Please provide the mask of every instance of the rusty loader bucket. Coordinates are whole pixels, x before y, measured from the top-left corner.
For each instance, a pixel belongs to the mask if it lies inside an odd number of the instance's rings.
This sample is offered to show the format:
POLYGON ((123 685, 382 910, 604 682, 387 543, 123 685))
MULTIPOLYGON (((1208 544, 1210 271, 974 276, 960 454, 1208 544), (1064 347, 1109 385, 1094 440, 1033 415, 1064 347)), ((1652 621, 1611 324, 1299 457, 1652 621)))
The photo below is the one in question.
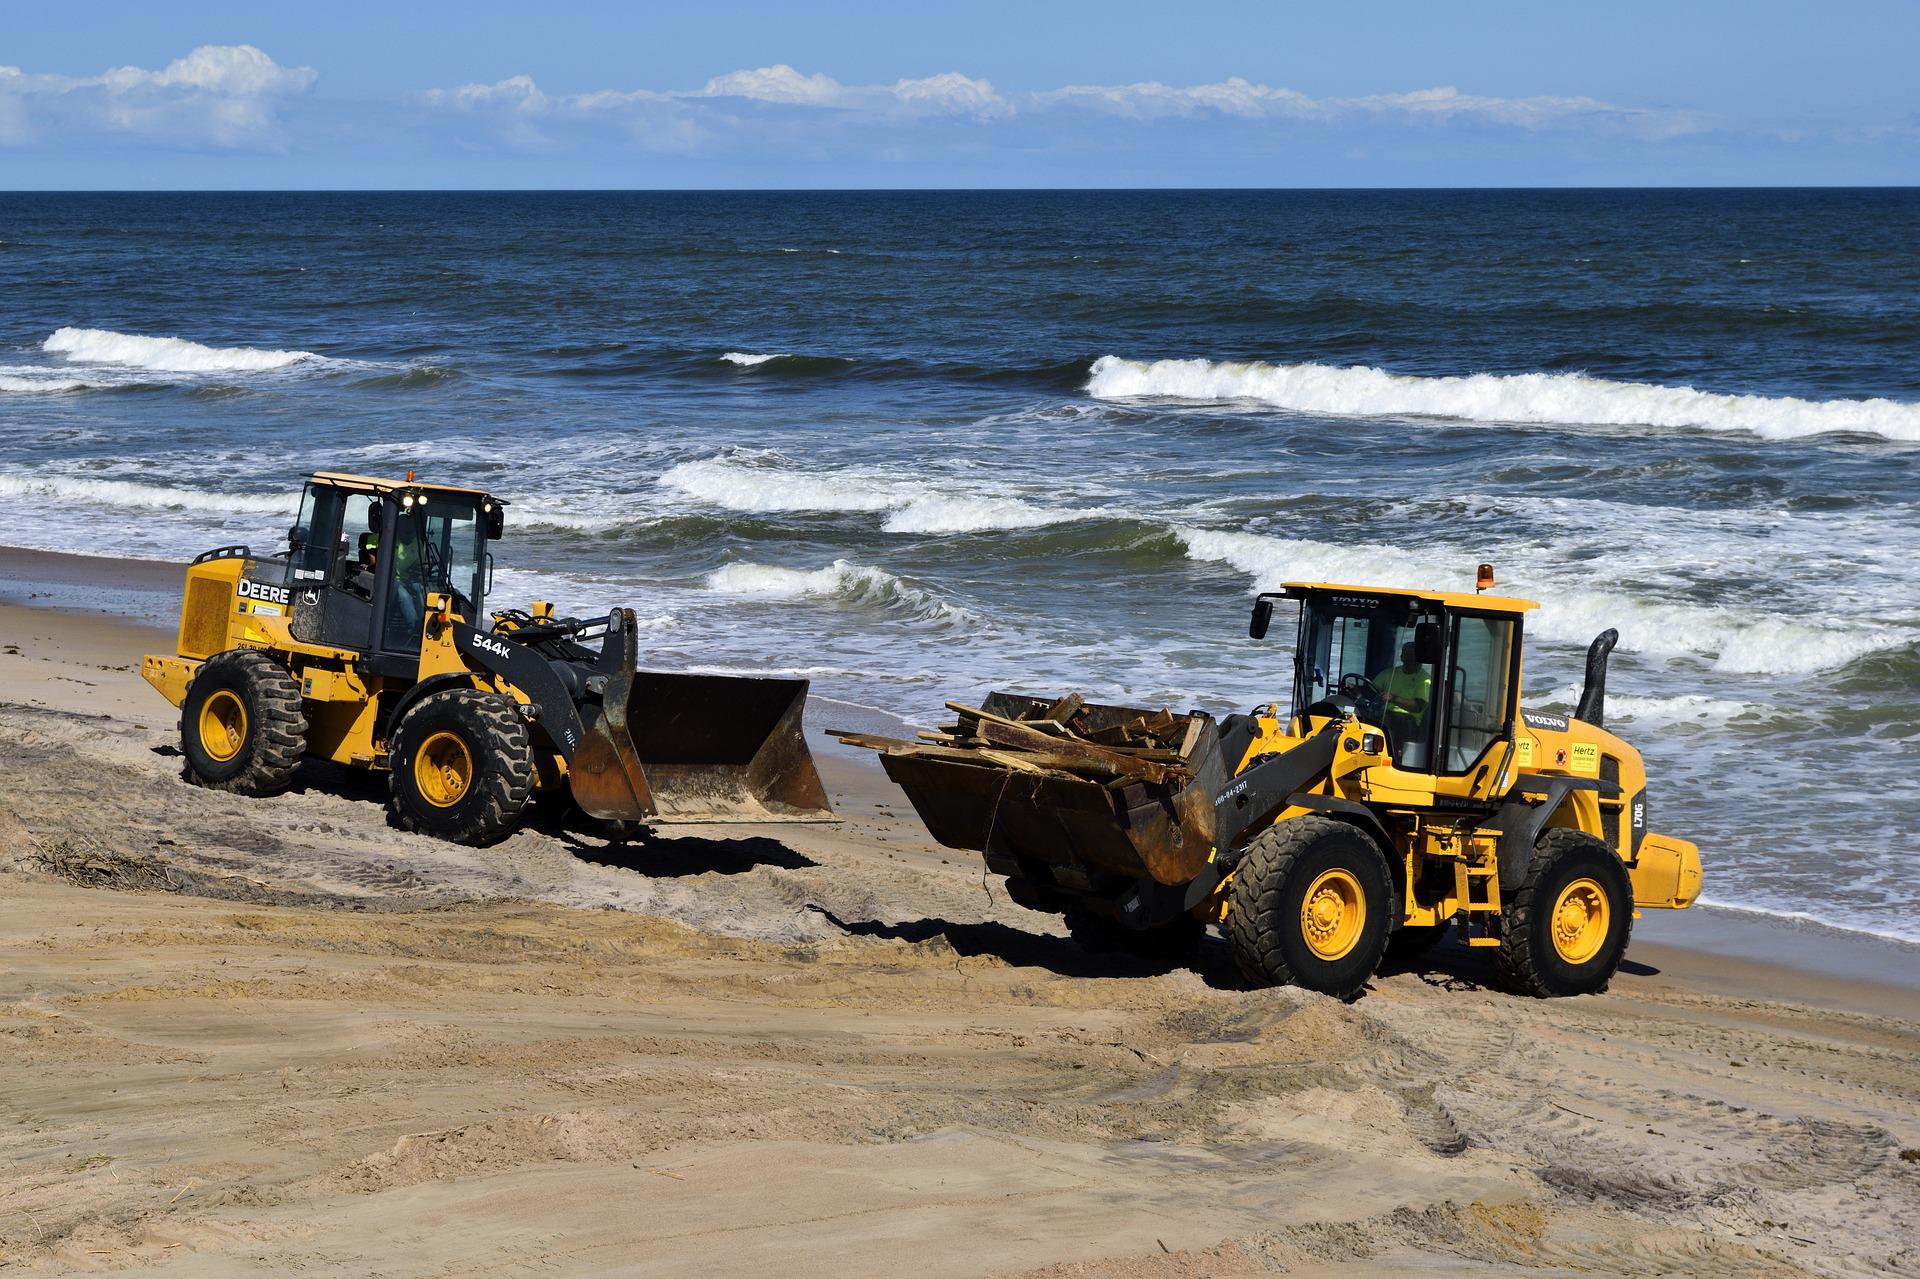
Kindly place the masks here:
MULTIPOLYGON (((1072 769, 1047 767, 1045 749, 1022 755, 991 749, 956 750, 900 743, 900 749, 881 749, 884 770, 905 792, 934 839, 947 846, 1086 872, 1102 872, 1172 884, 1187 883, 1205 866, 1214 843, 1215 797, 1225 779, 1217 725, 1210 716, 1196 712, 1173 718, 1179 759, 1145 776, 1126 774, 1124 764, 1102 776, 1097 755, 1071 761, 1072 769)), ((1130 721, 1165 717, 1165 712, 1114 706, 1084 705, 1077 711, 1076 726, 1093 734, 1130 721)), ((993 692, 979 709, 1008 721, 1032 721, 1049 704, 1043 699, 993 692)))
POLYGON ((804 680, 635 671, 635 635, 630 624, 609 634, 607 642, 624 645, 618 668, 608 678, 599 712, 589 724, 568 768, 572 794, 583 811, 603 819, 656 823, 836 821, 801 729, 808 683, 804 680))

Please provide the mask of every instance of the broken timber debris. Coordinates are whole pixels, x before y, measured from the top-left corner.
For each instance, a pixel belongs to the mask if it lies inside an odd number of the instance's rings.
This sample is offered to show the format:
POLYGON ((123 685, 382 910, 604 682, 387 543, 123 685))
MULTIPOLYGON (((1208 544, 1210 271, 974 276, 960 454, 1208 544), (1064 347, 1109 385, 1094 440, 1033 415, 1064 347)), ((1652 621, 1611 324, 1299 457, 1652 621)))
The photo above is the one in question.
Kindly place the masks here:
POLYGON ((958 719, 933 731, 921 730, 912 741, 847 730, 832 730, 828 733, 848 745, 876 750, 888 754, 996 764, 1021 771, 1058 773, 1108 783, 1184 784, 1194 776, 1189 758, 1200 724, 1188 716, 1175 716, 1168 708, 1136 714, 1122 721, 1097 727, 1090 723, 1085 700, 1075 692, 1047 703, 1037 702, 1028 714, 1012 716, 954 701, 944 704, 958 719))

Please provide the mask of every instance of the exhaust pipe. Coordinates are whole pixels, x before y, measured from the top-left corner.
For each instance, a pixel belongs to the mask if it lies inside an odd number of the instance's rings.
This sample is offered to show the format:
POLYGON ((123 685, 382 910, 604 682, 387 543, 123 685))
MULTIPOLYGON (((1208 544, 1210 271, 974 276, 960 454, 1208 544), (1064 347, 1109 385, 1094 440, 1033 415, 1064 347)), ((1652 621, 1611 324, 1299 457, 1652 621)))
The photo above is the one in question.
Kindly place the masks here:
POLYGON ((1586 659, 1585 685, 1573 717, 1597 727, 1603 727, 1606 678, 1610 655, 1619 638, 1617 630, 1609 628, 1598 635, 1589 646, 1586 659))

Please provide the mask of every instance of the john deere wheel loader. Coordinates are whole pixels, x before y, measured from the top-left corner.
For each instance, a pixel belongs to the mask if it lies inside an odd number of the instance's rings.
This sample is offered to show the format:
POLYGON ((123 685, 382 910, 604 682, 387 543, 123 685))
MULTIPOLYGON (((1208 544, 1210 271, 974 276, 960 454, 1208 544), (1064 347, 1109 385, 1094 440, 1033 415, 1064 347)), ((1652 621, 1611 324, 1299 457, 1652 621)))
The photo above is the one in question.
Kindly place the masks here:
POLYGON ((1636 907, 1686 908, 1698 893, 1702 870, 1694 844, 1648 831, 1647 782, 1639 753, 1603 727, 1606 665, 1617 633, 1605 631, 1589 649, 1585 690, 1573 717, 1520 710, 1522 637, 1530 600, 1302 582, 1257 598, 1249 633, 1265 637, 1277 598, 1300 603, 1291 702, 1224 718, 993 693, 977 708, 949 702, 959 721, 914 743, 842 733, 847 741, 874 748, 938 841, 980 851, 1020 904, 1064 914, 1076 939, 1165 957, 1210 923, 1221 923, 1245 977, 1258 984, 1292 983, 1343 997, 1359 991, 1390 948, 1418 951, 1455 927, 1469 946, 1493 948, 1497 969, 1518 992, 1566 996, 1603 990, 1625 952, 1636 907))
POLYGON ((200 555, 188 568, 176 655, 145 657, 142 675, 181 710, 181 744, 190 781, 255 797, 283 791, 305 756, 390 773, 390 810, 405 828, 468 844, 490 843, 515 830, 532 795, 563 792, 592 817, 618 822, 777 821, 833 820, 801 728, 807 681, 637 671, 634 613, 626 608, 587 621, 556 617, 550 604, 486 614, 494 542, 503 535, 505 502, 480 490, 323 472, 310 475, 285 554, 258 557, 241 545, 200 555))

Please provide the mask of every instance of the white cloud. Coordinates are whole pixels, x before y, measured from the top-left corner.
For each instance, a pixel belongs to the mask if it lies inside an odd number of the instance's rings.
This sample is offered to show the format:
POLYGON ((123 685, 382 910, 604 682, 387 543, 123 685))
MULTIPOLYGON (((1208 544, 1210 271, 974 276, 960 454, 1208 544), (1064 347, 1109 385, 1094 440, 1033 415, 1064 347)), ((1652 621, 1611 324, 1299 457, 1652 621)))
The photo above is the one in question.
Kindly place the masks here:
POLYGON ((957 115, 969 115, 984 119, 1011 116, 1014 112, 1012 106, 997 93, 990 81, 970 77, 957 72, 948 72, 920 79, 903 79, 884 90, 901 106, 911 111, 957 115))
POLYGON ((1317 99, 1300 92, 1232 77, 1216 82, 1180 86, 1151 81, 1114 85, 1077 84, 1041 91, 1003 96, 990 82, 955 71, 879 85, 849 85, 824 74, 806 74, 785 63, 712 76, 700 89, 604 91, 559 97, 544 95, 527 76, 425 94, 428 103, 470 110, 507 108, 518 112, 601 113, 640 108, 657 121, 662 105, 679 106, 675 120, 723 119, 727 103, 765 111, 828 112, 836 118, 881 122, 938 116, 985 122, 1094 115, 1121 121, 1221 118, 1255 124, 1266 122, 1331 125, 1361 121, 1408 126, 1455 123, 1528 130, 1589 129, 1668 137, 1705 128, 1703 120, 1688 113, 1621 107, 1585 96, 1502 97, 1468 94, 1450 85, 1393 94, 1317 99))
POLYGON ((516 110, 534 112, 546 110, 551 100, 540 91, 530 76, 521 74, 489 84, 469 84, 450 90, 433 89, 426 92, 422 98, 430 105, 447 105, 467 109, 503 106, 516 110))
POLYGON ((697 90, 602 90, 570 95, 549 95, 525 74, 495 82, 432 90, 416 96, 421 105, 497 121, 497 135, 517 145, 551 146, 553 133, 570 119, 582 127, 617 125, 638 142, 657 149, 684 151, 717 137, 716 130, 735 128, 749 132, 765 122, 767 112, 828 113, 834 118, 883 122, 938 117, 986 120, 1010 117, 1015 109, 988 81, 950 72, 883 85, 847 85, 823 74, 807 75, 784 63, 714 76, 697 90), (741 108, 753 113, 750 125, 741 108))
POLYGON ((1450 85, 1392 94, 1316 99, 1294 90, 1261 85, 1236 77, 1219 82, 1182 87, 1150 82, 1121 85, 1073 85, 1027 95, 1034 107, 1065 107, 1142 120, 1215 114, 1249 120, 1278 119, 1332 124, 1359 119, 1408 123, 1466 123, 1532 129, 1591 127, 1636 132, 1656 136, 1673 136, 1705 128, 1704 120, 1691 113, 1622 107, 1585 96, 1537 96, 1514 98, 1467 94, 1450 85))
POLYGON ((310 67, 284 67, 252 45, 202 46, 156 71, 128 65, 85 77, 24 73, 17 67, 0 68, 0 143, 56 142, 78 135, 131 135, 174 145, 234 147, 272 145, 280 141, 279 108, 287 100, 309 91, 319 74, 310 67))
POLYGON ((697 96, 712 97, 734 97, 775 104, 827 107, 841 105, 849 92, 839 82, 823 74, 808 76, 783 63, 771 67, 736 71, 710 79, 697 96))
POLYGON ((1465 94, 1451 85, 1410 92, 1330 100, 1329 106, 1339 111, 1409 116, 1413 118, 1444 121, 1456 119, 1511 126, 1531 130, 1588 125, 1625 129, 1657 136, 1674 136, 1703 129, 1706 123, 1695 113, 1623 107, 1584 96, 1537 96, 1510 98, 1465 94))
POLYGON ((145 88, 199 90, 224 96, 257 97, 304 91, 314 83, 318 73, 310 68, 284 68, 254 45, 202 46, 157 72, 130 66, 111 69, 92 82, 77 80, 77 84, 99 83, 118 95, 145 88))
POLYGON ((1173 116, 1190 116, 1209 111, 1246 118, 1273 116, 1305 116, 1315 114, 1318 104, 1294 90, 1253 84, 1237 76, 1218 83, 1178 87, 1154 81, 1122 85, 1071 85, 1030 95, 1030 101, 1039 106, 1078 107, 1136 119, 1149 119, 1173 116))

